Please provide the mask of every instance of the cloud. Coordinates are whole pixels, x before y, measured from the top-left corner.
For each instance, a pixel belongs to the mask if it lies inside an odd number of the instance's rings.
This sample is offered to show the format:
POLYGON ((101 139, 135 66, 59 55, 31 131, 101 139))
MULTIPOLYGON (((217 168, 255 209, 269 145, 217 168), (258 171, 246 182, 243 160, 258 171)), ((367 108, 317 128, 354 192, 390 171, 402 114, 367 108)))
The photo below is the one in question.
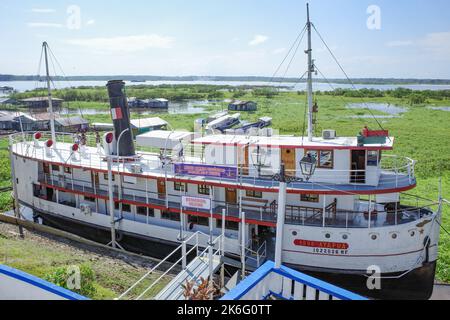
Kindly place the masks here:
POLYGON ((445 56, 450 56, 450 32, 433 32, 435 33, 430 33, 421 38, 419 38, 412 40, 405 40, 391 41, 385 44, 389 47, 413 47, 417 49, 428 51, 428 52, 440 57, 445 56))
POLYGON ((250 46, 255 46, 266 42, 269 38, 267 36, 263 35, 255 35, 254 37, 249 43, 250 46))
POLYGON ((57 11, 55 9, 47 8, 34 8, 30 10, 35 13, 53 13, 57 11))
POLYGON ((399 47, 410 46, 414 44, 414 41, 408 40, 399 40, 395 41, 390 41, 386 43, 386 46, 391 47, 399 47))
POLYGON ((272 51, 274 52, 271 53, 276 54, 280 54, 284 52, 285 52, 286 48, 278 48, 272 51))
POLYGON ((31 28, 62 28, 63 26, 62 24, 54 23, 47 23, 35 22, 31 22, 26 25, 31 28))
POLYGON ((96 21, 93 19, 91 19, 87 21, 86 24, 87 26, 92 25, 94 25, 96 21))
POLYGON ((442 56, 450 56, 450 32, 439 32, 427 34, 424 38, 417 41, 417 44, 421 47, 432 52, 437 55, 442 56))
POLYGON ((82 47, 99 52, 128 52, 126 53, 141 51, 150 48, 160 48, 164 49, 173 47, 174 39, 170 37, 161 36, 156 34, 151 34, 149 35, 140 35, 124 36, 105 38, 95 38, 71 39, 66 41, 68 44, 82 47))

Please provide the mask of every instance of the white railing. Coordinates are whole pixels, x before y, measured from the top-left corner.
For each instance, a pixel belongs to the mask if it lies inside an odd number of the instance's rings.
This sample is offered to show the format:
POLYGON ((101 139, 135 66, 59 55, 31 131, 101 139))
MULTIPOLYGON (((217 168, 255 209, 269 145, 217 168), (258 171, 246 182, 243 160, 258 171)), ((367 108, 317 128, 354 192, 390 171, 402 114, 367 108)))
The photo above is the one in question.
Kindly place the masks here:
POLYGON ((258 301, 271 299, 282 300, 367 300, 366 298, 328 283, 283 266, 279 268, 275 268, 273 261, 268 261, 258 269, 258 271, 254 276, 246 278, 233 289, 220 299, 223 300, 247 300, 258 301))
MULTIPOLYGON (((328 188, 332 185, 353 185, 356 191, 358 186, 366 184, 370 177, 371 183, 379 183, 389 187, 397 187, 415 184, 415 161, 409 158, 390 155, 384 155, 378 167, 374 167, 377 171, 376 175, 369 176, 369 170, 345 170, 317 168, 312 178, 307 183, 300 170, 285 170, 288 175, 296 177, 301 180, 290 184, 292 188, 307 186, 314 189, 328 188)), ((114 164, 113 169, 119 172, 130 172, 132 165, 140 165, 146 172, 158 174, 162 176, 171 176, 184 177, 174 172, 173 163, 180 162, 187 164, 205 164, 200 157, 196 158, 188 157, 180 159, 170 158, 167 164, 163 165, 159 154, 146 152, 144 157, 113 157, 114 164)), ((91 136, 87 136, 87 145, 95 148, 85 148, 77 153, 78 161, 72 158, 73 153, 70 147, 74 142, 74 134, 57 133, 57 142, 70 144, 57 149, 57 155, 63 162, 78 165, 106 170, 107 164, 103 154, 99 154, 91 136)), ((250 184, 270 188, 278 187, 278 182, 273 179, 273 175, 279 172, 279 167, 264 168, 259 174, 256 166, 243 167, 234 165, 238 173, 237 177, 232 179, 219 177, 202 177, 205 182, 212 180, 221 183, 239 183, 250 184)), ((42 145, 36 149, 32 133, 18 133, 10 136, 13 147, 13 151, 27 157, 33 157, 43 160, 47 158, 42 142, 50 138, 50 133, 44 132, 40 140, 42 145)))
MULTIPOLYGON (((209 239, 210 236, 205 234, 201 232, 196 232, 189 237, 185 240, 174 250, 156 265, 145 274, 128 289, 116 299, 122 299, 132 292, 134 289, 151 275, 155 273, 163 264, 171 264, 171 266, 146 288, 141 294, 137 296, 137 300, 141 299, 144 295, 152 289, 178 265, 181 264, 183 271, 187 265, 187 258, 191 253, 196 252, 196 257, 200 257, 209 247, 209 246, 203 251, 200 254, 200 236, 206 237, 209 239), (170 262, 170 259, 175 256, 177 252, 181 253, 181 257, 175 262, 170 262), (191 245, 193 247, 187 250, 187 245, 191 245), (194 240, 195 240, 194 244, 189 244, 194 240)), ((218 245, 219 247, 216 252, 217 253, 218 251, 222 252, 222 241, 220 241, 222 236, 220 236, 215 238, 215 239, 211 245, 214 246, 218 245)))

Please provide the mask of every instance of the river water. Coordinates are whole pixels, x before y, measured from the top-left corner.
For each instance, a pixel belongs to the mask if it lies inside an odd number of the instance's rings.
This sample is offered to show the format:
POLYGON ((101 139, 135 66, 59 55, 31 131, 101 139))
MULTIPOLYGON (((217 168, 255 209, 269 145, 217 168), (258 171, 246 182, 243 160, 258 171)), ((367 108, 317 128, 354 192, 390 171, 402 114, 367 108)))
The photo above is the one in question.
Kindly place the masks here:
MULTIPOLYGON (((153 85, 155 86, 164 84, 171 85, 194 85, 198 84, 205 85, 218 85, 241 86, 245 85, 260 86, 265 86, 270 85, 276 87, 287 87, 287 90, 291 91, 306 90, 306 84, 304 83, 299 84, 293 83, 278 83, 243 81, 206 81, 158 81, 136 82, 126 81, 126 86, 147 85, 153 85)), ((366 88, 384 90, 391 90, 400 87, 415 90, 450 90, 450 85, 393 85, 357 84, 354 86, 358 89, 366 88)), ((27 81, 0 81, 0 86, 7 86, 12 87, 20 92, 28 90, 32 90, 38 87, 45 87, 45 82, 27 81)), ((84 86, 106 86, 107 81, 55 81, 54 84, 57 89, 84 86)), ((323 83, 314 83, 314 91, 332 91, 330 85, 323 83)), ((351 89, 353 87, 348 84, 338 84, 332 83, 333 88, 351 89)))

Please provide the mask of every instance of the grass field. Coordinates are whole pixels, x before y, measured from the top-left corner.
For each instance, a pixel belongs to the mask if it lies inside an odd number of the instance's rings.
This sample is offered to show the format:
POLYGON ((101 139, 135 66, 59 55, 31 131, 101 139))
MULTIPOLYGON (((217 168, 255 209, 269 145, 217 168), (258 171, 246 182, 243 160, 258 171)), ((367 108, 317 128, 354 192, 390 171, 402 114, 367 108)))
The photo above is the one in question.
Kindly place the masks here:
MULTIPOLYGON (((318 122, 315 133, 319 136, 323 129, 336 129, 339 136, 355 136, 366 125, 374 129, 379 128, 374 119, 362 118, 370 113, 363 109, 347 109, 345 104, 366 102, 387 103, 406 107, 407 111, 398 118, 389 118, 377 119, 384 128, 390 130, 390 134, 395 137, 394 154, 410 157, 418 161, 416 171, 419 186, 411 193, 435 200, 438 199, 438 179, 442 177, 444 198, 450 199, 450 112, 430 110, 426 106, 450 106, 449 98, 439 99, 428 98, 424 103, 411 105, 409 98, 397 98, 389 96, 370 98, 355 98, 320 94, 316 96, 319 107, 318 122)), ((273 128, 279 130, 281 134, 299 135, 303 133, 306 99, 304 93, 282 92, 271 98, 253 94, 249 90, 238 98, 244 100, 256 100, 259 105, 258 111, 249 113, 241 112, 242 119, 250 121, 255 120, 262 116, 269 116, 273 118, 273 128)), ((440 250, 440 258, 438 266, 438 279, 450 283, 450 237, 442 231, 440 250)), ((154 114, 164 119, 177 129, 193 130, 194 120, 207 114, 197 114, 183 115, 163 113, 154 114)), ((6 144, 3 140, 0 144, 1 150, 0 185, 8 183, 9 175, 9 167, 5 151, 6 144)), ((90 115, 84 117, 93 122, 111 122, 110 115, 90 115)), ((443 213, 444 219, 443 225, 450 231, 450 207, 446 206, 443 213)), ((89 102, 79 106, 100 109, 109 107, 105 103, 89 102)), ((209 113, 226 107, 226 103, 216 103, 206 108, 209 113)), ((4 210, 8 205, 8 196, 2 195, 0 202, 4 210)), ((232 98, 232 93, 227 91, 223 98, 232 98)), ((373 111, 377 116, 385 113, 373 111)), ((77 107, 76 102, 70 107, 77 107)), ((139 117, 133 113, 132 118, 139 117)))
MULTIPOLYGON (((56 237, 49 237, 26 231, 24 239, 19 239, 17 227, 0 223, 0 263, 13 267, 42 278, 52 273, 60 267, 77 266, 85 265, 92 269, 94 276, 93 286, 96 291, 87 298, 96 299, 115 299, 126 290, 151 268, 150 261, 138 258, 131 257, 121 254, 112 254, 103 250, 82 245, 56 237)), ((133 293, 140 293, 161 275, 156 272, 148 277, 133 293)), ((154 296, 171 279, 166 277, 151 289, 146 298, 154 296)))

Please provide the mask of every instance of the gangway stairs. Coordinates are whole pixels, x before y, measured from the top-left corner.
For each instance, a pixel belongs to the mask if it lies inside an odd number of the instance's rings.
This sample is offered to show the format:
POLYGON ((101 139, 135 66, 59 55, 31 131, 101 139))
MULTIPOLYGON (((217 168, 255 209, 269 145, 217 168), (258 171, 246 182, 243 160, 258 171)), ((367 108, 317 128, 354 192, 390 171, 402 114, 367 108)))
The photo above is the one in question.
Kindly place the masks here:
MULTIPOLYGON (((158 300, 185 300, 183 293, 182 285, 189 281, 194 280, 198 286, 200 285, 201 279, 208 279, 210 271, 209 268, 209 257, 196 257, 187 267, 187 268, 180 273, 153 299, 158 300)), ((213 256, 212 261, 212 272, 215 273, 217 272, 221 265, 221 256, 213 256)))
POLYGON ((182 271, 163 288, 153 299, 162 300, 184 300, 182 285, 188 282, 193 282, 197 284, 203 279, 207 279, 217 271, 223 263, 224 247, 223 234, 217 237, 212 241, 207 241, 206 249, 202 249, 205 247, 200 240, 211 240, 210 236, 200 232, 196 232, 188 238, 182 242, 182 244, 169 254, 166 258, 162 260, 116 299, 146 299, 153 289, 165 279, 173 269, 181 263, 182 271), (153 274, 164 264, 172 264, 160 276, 143 290, 140 294, 136 294, 136 290, 142 290, 142 285, 148 281, 149 276, 153 274), (181 257, 174 263, 168 262, 174 260, 173 258, 181 251, 181 257), (195 256, 191 262, 187 264, 188 257, 194 255, 195 252, 195 256), (186 250, 189 245, 190 249, 186 250))

